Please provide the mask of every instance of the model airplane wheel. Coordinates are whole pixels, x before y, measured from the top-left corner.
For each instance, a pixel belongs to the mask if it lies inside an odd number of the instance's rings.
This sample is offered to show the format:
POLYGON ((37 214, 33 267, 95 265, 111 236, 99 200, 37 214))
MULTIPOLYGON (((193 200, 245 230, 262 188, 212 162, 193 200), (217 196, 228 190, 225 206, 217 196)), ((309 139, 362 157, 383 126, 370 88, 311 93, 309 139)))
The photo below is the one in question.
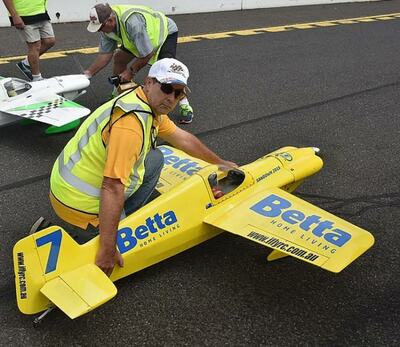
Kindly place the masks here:
POLYGON ((52 224, 43 217, 39 217, 34 223, 31 227, 29 231, 29 235, 31 235, 37 232, 50 226, 52 224))
POLYGON ((42 322, 45 317, 46 316, 56 307, 52 306, 50 307, 40 315, 36 317, 35 318, 33 321, 33 326, 36 330, 37 329, 40 327, 40 323, 42 322))

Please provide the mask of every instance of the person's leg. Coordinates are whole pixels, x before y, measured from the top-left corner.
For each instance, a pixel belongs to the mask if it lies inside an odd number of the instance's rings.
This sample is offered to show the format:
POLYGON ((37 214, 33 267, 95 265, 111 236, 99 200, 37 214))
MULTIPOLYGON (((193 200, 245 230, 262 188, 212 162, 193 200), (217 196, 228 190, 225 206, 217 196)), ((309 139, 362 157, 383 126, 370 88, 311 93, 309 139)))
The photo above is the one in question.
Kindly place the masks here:
POLYGON ((165 58, 176 58, 176 50, 177 46, 178 32, 176 32, 167 36, 167 37, 161 48, 158 56, 158 60, 165 58))
POLYGON ((40 23, 40 28, 41 46, 40 50, 39 55, 41 55, 46 52, 52 47, 55 45, 55 37, 52 25, 51 25, 50 21, 44 21, 40 23))
POLYGON ((124 210, 126 215, 130 215, 144 205, 147 201, 151 195, 155 188, 161 173, 162 168, 164 163, 164 158, 162 152, 158 149, 152 149, 146 157, 144 165, 145 165, 145 173, 142 184, 136 192, 125 201, 124 210))
POLYGON ((26 58, 22 62, 17 63, 17 66, 21 72, 25 75, 25 77, 32 81, 33 77, 33 74, 37 74, 39 70, 39 54, 41 42, 40 41, 40 32, 39 28, 37 24, 33 24, 31 25, 26 25, 24 29, 20 32, 27 45, 28 49, 28 53, 26 58), (33 66, 34 72, 32 73, 32 68, 33 66))
POLYGON ((28 47, 28 52, 27 57, 32 74, 32 76, 41 74, 40 73, 39 62, 40 50, 41 46, 41 42, 40 40, 35 42, 29 43, 27 43, 28 47))

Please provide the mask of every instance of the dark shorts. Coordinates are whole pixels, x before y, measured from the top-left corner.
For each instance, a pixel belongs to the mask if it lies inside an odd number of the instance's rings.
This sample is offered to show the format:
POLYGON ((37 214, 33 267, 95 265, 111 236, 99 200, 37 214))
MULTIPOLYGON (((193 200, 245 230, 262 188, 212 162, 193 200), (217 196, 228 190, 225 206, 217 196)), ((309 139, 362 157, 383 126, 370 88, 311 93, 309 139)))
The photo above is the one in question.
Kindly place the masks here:
MULTIPOLYGON (((175 32, 175 33, 168 35, 165 41, 160 50, 159 57, 158 55, 158 60, 165 58, 176 58, 176 51, 178 35, 178 32, 175 32)), ((118 48, 128 53, 131 54, 133 53, 123 46, 121 46, 118 48)))

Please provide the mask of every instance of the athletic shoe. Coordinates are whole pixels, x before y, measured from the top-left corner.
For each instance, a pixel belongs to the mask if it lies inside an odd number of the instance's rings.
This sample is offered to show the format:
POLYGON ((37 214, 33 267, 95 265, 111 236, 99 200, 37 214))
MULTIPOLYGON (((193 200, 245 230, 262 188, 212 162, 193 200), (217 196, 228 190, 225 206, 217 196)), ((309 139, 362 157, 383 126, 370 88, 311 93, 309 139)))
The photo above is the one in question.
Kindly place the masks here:
POLYGON ((33 78, 32 73, 30 66, 25 64, 21 61, 16 64, 17 67, 28 80, 32 81, 33 78))
POLYGON ((193 109, 190 105, 186 104, 182 104, 184 105, 180 105, 180 114, 178 118, 178 123, 181 124, 188 124, 192 122, 193 120, 194 115, 193 113, 193 109))

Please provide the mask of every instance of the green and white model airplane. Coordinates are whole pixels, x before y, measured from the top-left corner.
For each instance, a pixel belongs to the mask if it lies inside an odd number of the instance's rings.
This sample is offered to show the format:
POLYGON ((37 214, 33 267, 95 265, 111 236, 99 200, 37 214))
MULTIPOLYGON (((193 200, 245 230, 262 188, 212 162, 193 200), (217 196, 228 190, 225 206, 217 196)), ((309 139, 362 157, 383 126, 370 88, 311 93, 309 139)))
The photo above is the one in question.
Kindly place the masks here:
POLYGON ((4 78, 0 77, 0 127, 8 126, 19 121, 23 118, 33 121, 37 121, 51 125, 46 131, 46 133, 56 133, 72 129, 79 125, 79 119, 89 114, 90 110, 72 101, 86 92, 86 89, 90 84, 89 78, 82 74, 53 77, 39 81, 31 82, 16 78, 4 78))

